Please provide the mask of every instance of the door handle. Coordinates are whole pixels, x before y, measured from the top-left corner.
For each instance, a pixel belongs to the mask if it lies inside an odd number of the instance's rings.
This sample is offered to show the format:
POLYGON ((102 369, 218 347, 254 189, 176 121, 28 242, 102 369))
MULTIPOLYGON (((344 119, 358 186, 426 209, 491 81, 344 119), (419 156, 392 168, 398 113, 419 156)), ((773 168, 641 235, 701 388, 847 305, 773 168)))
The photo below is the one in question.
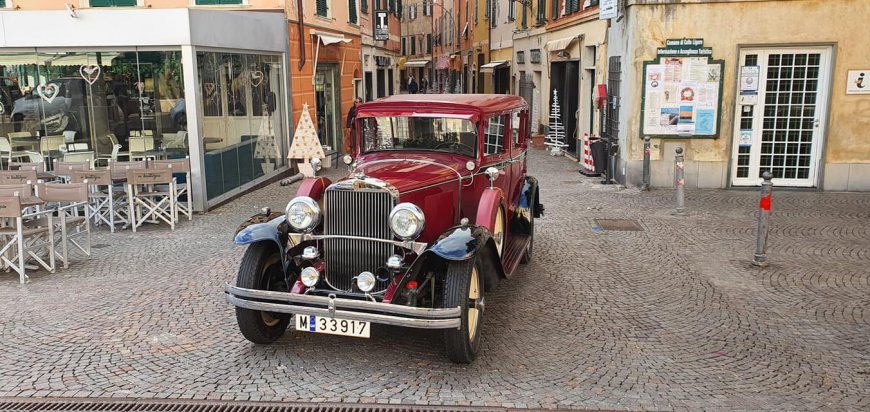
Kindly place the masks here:
POLYGON ((818 128, 820 124, 820 120, 819 119, 815 119, 814 118, 813 123, 814 128, 818 128))

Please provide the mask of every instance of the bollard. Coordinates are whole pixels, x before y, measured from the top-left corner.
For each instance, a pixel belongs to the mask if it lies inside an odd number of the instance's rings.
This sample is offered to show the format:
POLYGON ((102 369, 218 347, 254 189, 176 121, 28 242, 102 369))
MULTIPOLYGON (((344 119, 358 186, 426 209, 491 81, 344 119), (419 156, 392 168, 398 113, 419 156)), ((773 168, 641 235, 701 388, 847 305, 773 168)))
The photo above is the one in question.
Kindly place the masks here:
POLYGON ((763 180, 761 190, 761 197, 759 207, 756 248, 752 265, 759 267, 766 267, 768 264, 766 258, 766 245, 769 229, 769 218, 771 209, 772 185, 772 177, 771 172, 767 171, 762 174, 763 180))
POLYGON ((650 166, 651 144, 651 140, 649 136, 644 136, 644 146, 643 169, 643 173, 642 190, 646 191, 650 190, 650 166))
POLYGON ((684 159, 683 150, 681 147, 677 147, 675 151, 675 176, 676 198, 676 206, 674 212, 671 214, 680 215, 685 215, 684 186, 684 159))

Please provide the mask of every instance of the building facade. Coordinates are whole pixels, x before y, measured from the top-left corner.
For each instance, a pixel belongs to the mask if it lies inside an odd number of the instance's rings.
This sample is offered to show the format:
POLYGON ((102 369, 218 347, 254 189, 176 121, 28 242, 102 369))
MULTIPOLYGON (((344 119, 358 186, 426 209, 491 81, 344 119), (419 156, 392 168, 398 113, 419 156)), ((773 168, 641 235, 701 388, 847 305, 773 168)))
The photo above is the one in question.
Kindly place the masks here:
POLYGON ((868 61, 870 46, 859 36, 870 13, 870 3, 859 0, 831 2, 816 0, 780 1, 646 1, 628 0, 611 22, 609 49, 611 100, 618 103, 608 111, 608 132, 620 139, 617 176, 629 186, 642 183, 643 135, 652 136, 652 186, 667 187, 673 185, 674 153, 677 146, 685 149, 685 184, 689 187, 716 188, 759 185, 763 172, 772 172, 774 185, 832 190, 870 191, 870 144, 866 136, 870 95, 868 61), (772 15, 782 24, 768 24, 772 15))
POLYGON ((363 90, 356 93, 367 101, 396 94, 399 90, 400 76, 397 68, 401 54, 401 19, 405 17, 406 7, 403 7, 402 2, 393 2, 394 7, 383 10, 375 9, 380 4, 381 8, 385 2, 373 1, 370 8, 368 0, 362 0, 360 4, 360 22, 362 45, 363 80, 362 84, 363 90), (376 26, 378 31, 376 40, 376 26))
MULTIPOLYGON (((401 31, 401 57, 399 61, 400 78, 401 78, 400 90, 407 93, 409 80, 412 76, 418 84, 424 77, 431 80, 434 76, 434 50, 433 46, 435 30, 435 9, 434 2, 427 0, 405 3, 406 10, 400 23, 401 31)), ((430 88, 435 85, 430 81, 430 88)))
POLYGON ((289 120, 286 26, 280 2, 249 0, 245 11, 232 11, 233 4, 211 11, 214 1, 125 1, 81 0, 68 9, 61 1, 16 1, 0 12, 4 30, 0 35, 0 74, 4 79, 0 100, 0 137, 20 132, 34 136, 65 135, 68 141, 84 144, 95 157, 110 156, 116 143, 126 152, 130 137, 142 137, 171 157, 190 156, 192 171, 190 186, 195 209, 202 212, 286 170, 289 120), (52 27, 52 30, 33 30, 37 27, 52 27))
POLYGON ((528 2, 519 3, 514 0, 492 0, 494 5, 491 15, 490 42, 490 61, 483 66, 483 70, 490 75, 492 91, 498 94, 515 94, 514 85, 511 75, 511 64, 514 60, 513 49, 513 37, 518 25, 517 20, 522 21, 522 13, 527 10, 528 2), (519 8, 520 17, 516 16, 519 8))

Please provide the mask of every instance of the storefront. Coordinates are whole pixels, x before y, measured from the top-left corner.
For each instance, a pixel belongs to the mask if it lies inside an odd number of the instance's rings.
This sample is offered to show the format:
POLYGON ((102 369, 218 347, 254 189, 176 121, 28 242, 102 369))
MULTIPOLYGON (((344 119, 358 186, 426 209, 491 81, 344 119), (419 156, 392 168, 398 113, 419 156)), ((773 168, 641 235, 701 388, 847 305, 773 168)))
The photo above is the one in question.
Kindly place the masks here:
POLYGON ((98 157, 111 157, 114 144, 121 144, 121 153, 130 151, 130 137, 143 137, 159 157, 190 157, 194 208, 203 211, 244 191, 286 168, 287 126, 286 57, 286 22, 281 14, 267 13, 174 9, 151 10, 137 9, 107 10, 88 9, 71 14, 65 11, 26 11, 0 12, 5 31, 0 34, 0 75, 5 79, 0 117, 0 136, 9 137, 11 132, 35 136, 65 136, 66 141, 83 144, 98 157), (54 27, 51 31, 32 30, 36 27, 54 27))
POLYGON ((685 183, 687 187, 717 188, 760 185, 762 173, 772 172, 774 185, 829 190, 870 191, 870 146, 866 137, 870 91, 860 88, 859 73, 868 72, 866 41, 854 34, 863 32, 868 6, 862 1, 825 2, 814 0, 802 0, 785 3, 774 1, 644 5, 634 4, 619 12, 626 18, 614 21, 610 30, 611 77, 619 86, 619 107, 613 112, 614 130, 622 141, 617 174, 628 185, 642 184, 643 135, 652 136, 652 186, 669 187, 673 185, 674 151, 678 146, 685 150, 685 183), (770 16, 780 16, 783 24, 769 25, 770 16), (649 45, 649 33, 658 33, 657 41, 649 45))

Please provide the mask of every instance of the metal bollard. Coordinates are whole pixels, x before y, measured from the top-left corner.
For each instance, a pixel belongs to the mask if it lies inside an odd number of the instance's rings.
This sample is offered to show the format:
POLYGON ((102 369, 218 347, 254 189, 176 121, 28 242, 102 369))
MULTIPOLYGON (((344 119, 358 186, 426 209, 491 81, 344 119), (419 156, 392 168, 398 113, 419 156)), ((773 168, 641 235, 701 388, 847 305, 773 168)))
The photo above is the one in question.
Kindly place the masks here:
POLYGON ((677 147, 675 151, 675 176, 676 198, 676 206, 674 212, 671 214, 680 215, 685 215, 684 182, 684 161, 683 148, 677 147))
POLYGON ((645 191, 650 190, 650 167, 651 145, 651 140, 649 136, 644 136, 644 146, 643 169, 643 178, 642 185, 641 189, 645 191))
POLYGON ((766 258, 766 246, 769 230, 769 218, 771 209, 772 193, 772 176, 770 172, 766 171, 762 176, 763 180, 761 188, 761 197, 759 205, 758 225, 757 232, 756 249, 752 264, 758 267, 766 267, 768 264, 766 258))

